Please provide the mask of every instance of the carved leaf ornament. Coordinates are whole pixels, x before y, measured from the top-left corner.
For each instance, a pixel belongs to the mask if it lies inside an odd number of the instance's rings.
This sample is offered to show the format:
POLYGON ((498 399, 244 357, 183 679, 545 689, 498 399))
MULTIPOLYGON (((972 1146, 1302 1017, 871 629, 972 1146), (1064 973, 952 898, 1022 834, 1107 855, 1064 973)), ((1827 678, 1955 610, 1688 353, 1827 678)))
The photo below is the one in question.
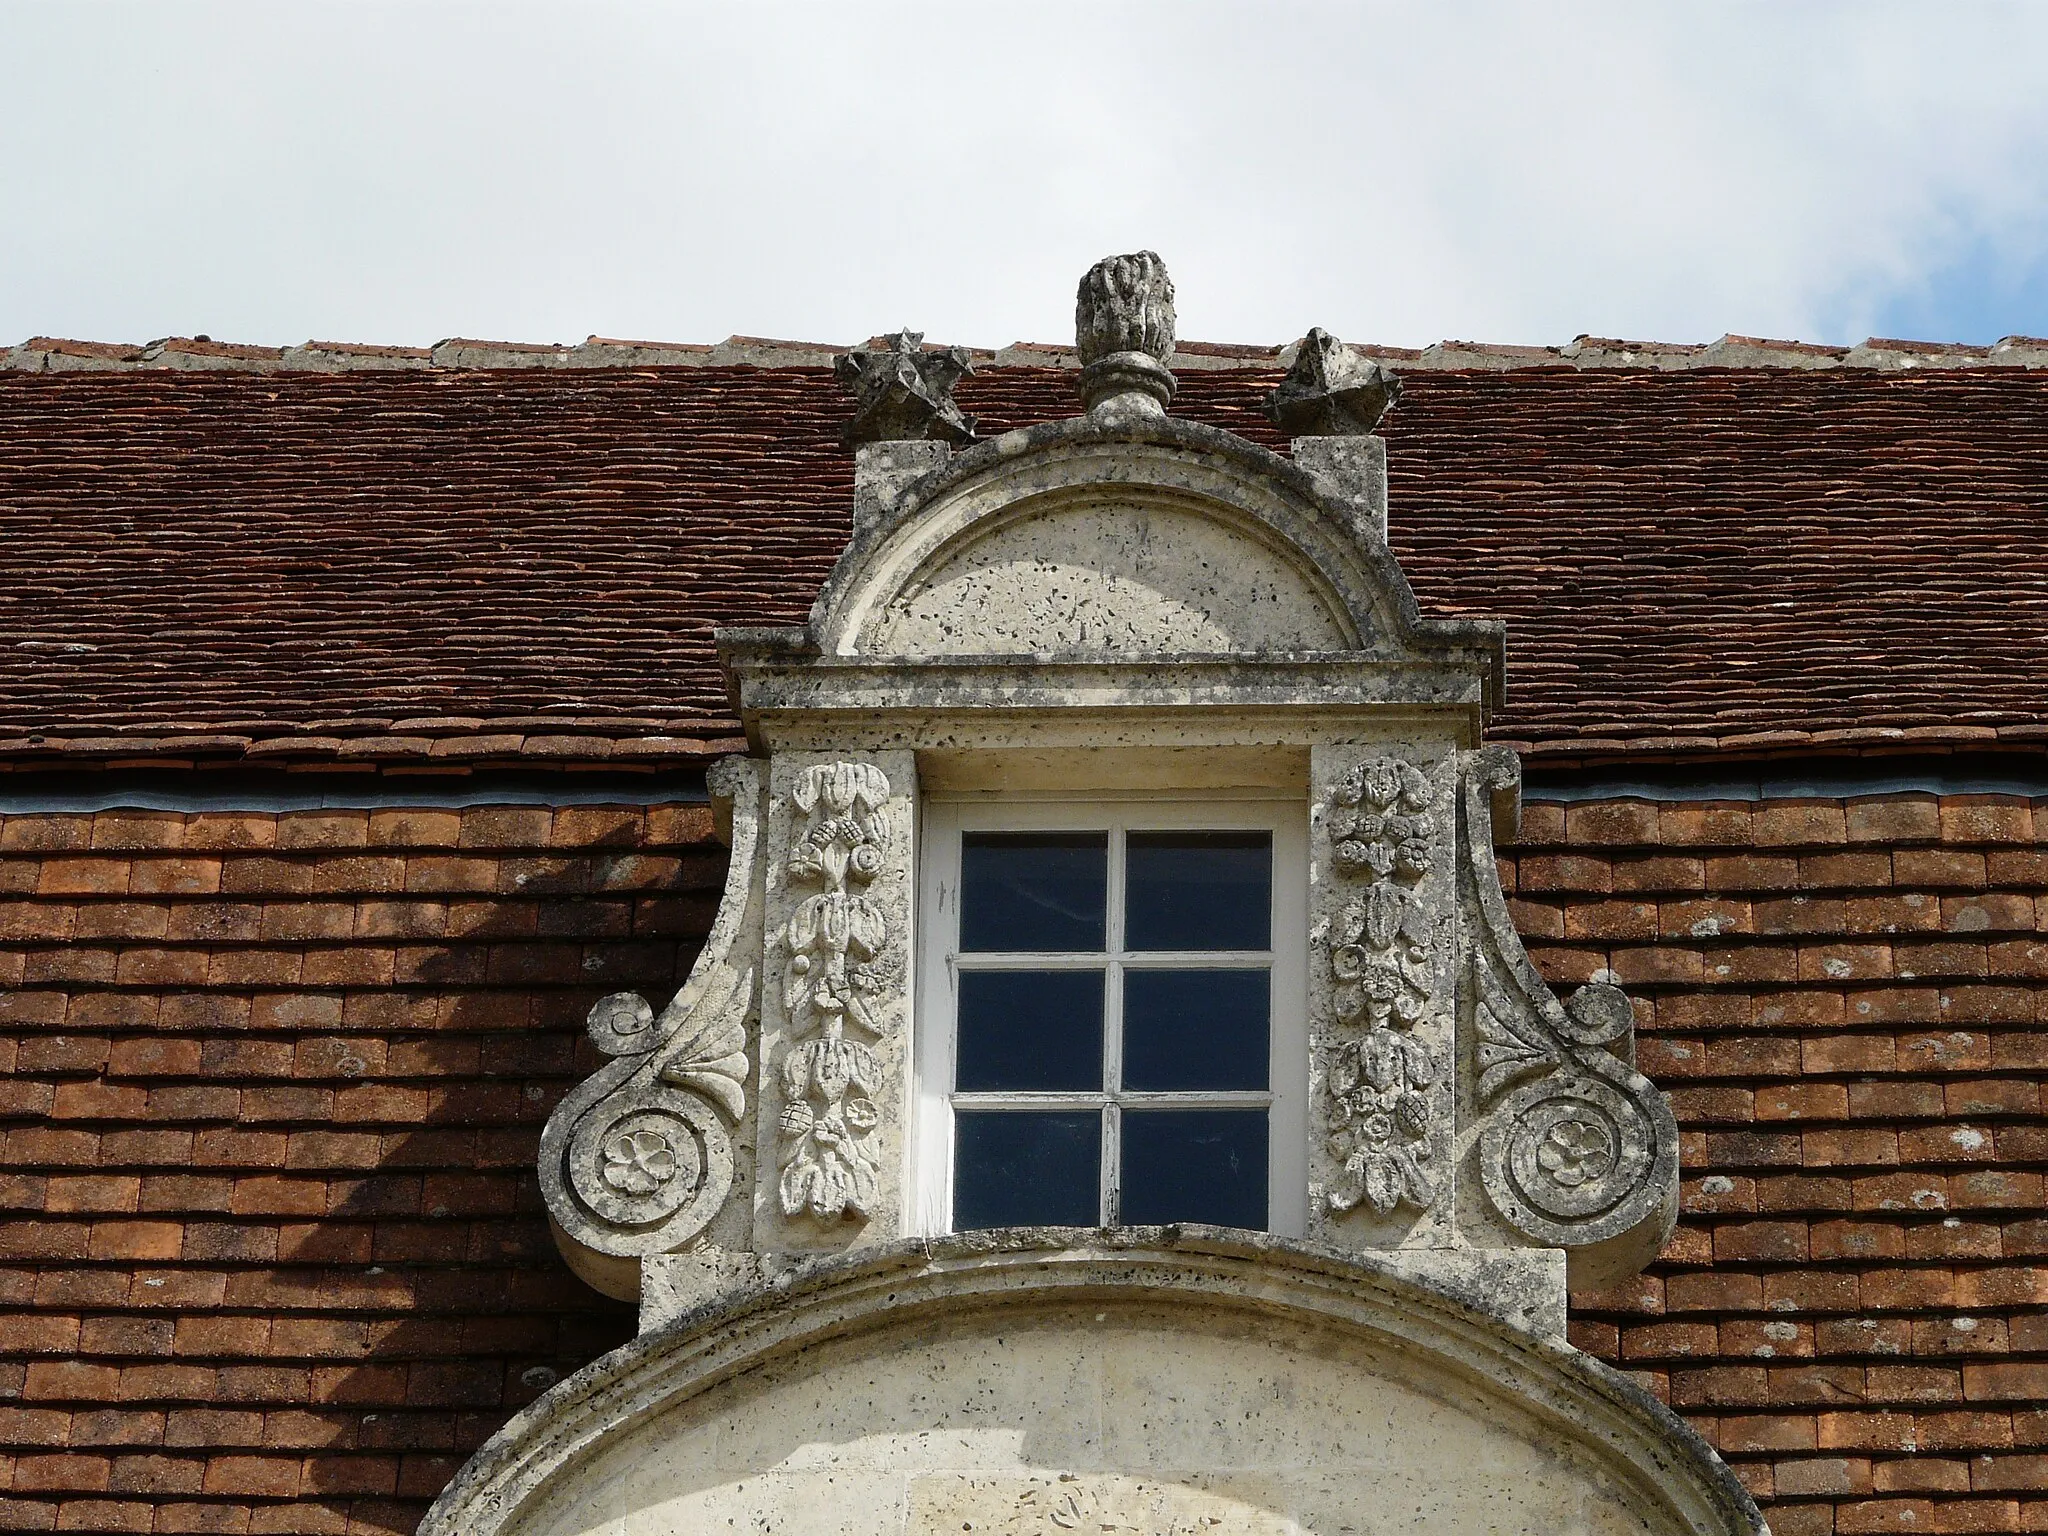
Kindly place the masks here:
POLYGON ((1329 936, 1334 1010, 1339 1022, 1359 1032, 1331 1047, 1323 1066, 1327 1136, 1345 1174, 1324 1192, 1329 1210, 1342 1213, 1364 1204, 1383 1217, 1404 1203, 1425 1209, 1435 1200, 1436 1184, 1428 1168, 1432 1110, 1426 1091, 1439 1082, 1439 1068, 1426 1044, 1411 1032, 1429 1014, 1436 941, 1413 888, 1430 872, 1437 829, 1431 782, 1415 765, 1388 756, 1360 766, 1329 787, 1327 801, 1333 864, 1340 878, 1364 884, 1359 898, 1342 906, 1329 936))
POLYGON ((871 1214, 880 1188, 879 1152, 872 1139, 882 1117, 876 1101, 882 1074, 876 1054, 867 1040, 886 1034, 893 1024, 875 1005, 895 975, 898 956, 890 923, 881 906, 862 892, 884 869, 891 831, 889 779, 871 763, 838 762, 806 768, 791 790, 791 805, 804 827, 793 839, 787 869, 791 884, 822 887, 800 902, 786 924, 785 1002, 794 1039, 778 1067, 784 1107, 777 1126, 780 1200, 785 1216, 806 1213, 823 1223, 871 1214))

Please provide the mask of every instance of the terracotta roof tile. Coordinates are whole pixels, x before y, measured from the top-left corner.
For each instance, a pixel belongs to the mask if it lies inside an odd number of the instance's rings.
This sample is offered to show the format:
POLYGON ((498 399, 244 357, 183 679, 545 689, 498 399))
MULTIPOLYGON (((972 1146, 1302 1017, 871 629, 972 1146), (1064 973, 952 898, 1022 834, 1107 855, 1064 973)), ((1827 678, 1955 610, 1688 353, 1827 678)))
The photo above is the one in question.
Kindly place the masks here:
MULTIPOLYGON (((701 365, 675 368, 0 373, 0 739, 0 754, 313 756, 561 759, 580 738, 605 761, 724 749, 736 730, 708 640, 715 625, 797 622, 848 535, 851 463, 835 444, 848 405, 823 369, 701 365)), ((2038 743, 2048 716, 2048 376, 2020 368, 1880 370, 1577 368, 1417 370, 1389 424, 1393 543, 1429 612, 1504 618, 1510 634, 1510 695, 1494 733, 1546 756, 1989 740, 2038 743)), ((992 433, 1072 413, 1070 372, 998 365, 965 381, 961 401, 992 433)), ((1176 411, 1282 448, 1259 406, 1278 371, 1241 366, 1184 370, 1176 411)))

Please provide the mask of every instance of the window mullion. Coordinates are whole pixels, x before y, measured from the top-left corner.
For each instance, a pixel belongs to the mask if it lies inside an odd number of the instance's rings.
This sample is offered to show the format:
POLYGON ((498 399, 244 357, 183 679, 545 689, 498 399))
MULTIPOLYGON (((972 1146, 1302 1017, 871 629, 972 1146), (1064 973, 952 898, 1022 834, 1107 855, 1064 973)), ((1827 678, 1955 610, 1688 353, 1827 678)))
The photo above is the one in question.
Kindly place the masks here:
POLYGON ((1121 1225, 1120 1193, 1121 1106, 1117 1097, 1122 1091, 1124 946, 1126 813, 1118 813, 1109 830, 1105 925, 1106 962, 1104 1040, 1104 1088, 1109 1097, 1103 1114, 1102 1189, 1101 1209, 1105 1226, 1121 1225))
POLYGON ((1102 1116, 1101 1193, 1100 1209, 1104 1226, 1121 1225, 1120 1202, 1120 1135, 1121 1105, 1112 1097, 1105 1105, 1102 1116))

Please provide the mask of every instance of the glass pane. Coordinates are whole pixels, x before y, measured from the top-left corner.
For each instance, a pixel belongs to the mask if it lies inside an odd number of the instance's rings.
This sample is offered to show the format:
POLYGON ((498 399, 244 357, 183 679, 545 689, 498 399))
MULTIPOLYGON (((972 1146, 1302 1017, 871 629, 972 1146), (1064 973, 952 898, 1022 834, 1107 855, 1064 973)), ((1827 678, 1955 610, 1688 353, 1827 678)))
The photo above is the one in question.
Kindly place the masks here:
POLYGON ((1265 1110, 1125 1110, 1122 1119, 1121 1221, 1128 1225, 1145 1225, 1184 1221, 1264 1230, 1267 1219, 1268 1116, 1265 1110))
POLYGON ((1102 971, 969 971, 961 971, 954 1088, 959 1091, 1102 1091, 1104 979, 1102 971))
POLYGON ((1151 970, 1126 968, 1124 978, 1123 1087, 1138 1090, 1264 1090, 1269 1081, 1269 976, 1264 970, 1151 970))
POLYGON ((1270 947, 1271 836, 1265 832, 1148 832, 1130 834, 1127 841, 1127 881, 1126 946, 1133 950, 1264 950, 1270 947))
POLYGON ((1096 832, 1039 834, 969 833, 963 835, 960 944, 963 951, 1082 952, 1103 950, 1105 940, 1107 835, 1096 832))
POLYGON ((1013 1225, 1096 1226, 1100 1220, 1100 1123, 1097 1111, 960 1111, 956 1116, 953 1228, 958 1231, 1013 1225))

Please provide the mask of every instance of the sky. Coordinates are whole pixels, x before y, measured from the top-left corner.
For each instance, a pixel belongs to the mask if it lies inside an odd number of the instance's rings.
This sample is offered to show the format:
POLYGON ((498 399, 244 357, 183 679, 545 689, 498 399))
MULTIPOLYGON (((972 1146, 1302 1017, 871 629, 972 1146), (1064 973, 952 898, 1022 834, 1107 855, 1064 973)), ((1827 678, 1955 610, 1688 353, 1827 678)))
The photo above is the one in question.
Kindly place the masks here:
POLYGON ((260 0, 0 0, 0 346, 40 334, 134 343, 179 334, 275 345, 312 339, 425 345, 448 336, 568 343, 590 336, 712 342, 733 333, 843 343, 904 326, 965 345, 1070 339, 1074 281, 1100 255, 1155 248, 1174 274, 1184 339, 1279 344, 1318 324, 1349 341, 1418 346, 1440 338, 1557 345, 1581 334, 1682 342, 1735 333, 1846 344, 1870 335, 1970 342, 2048 332, 2048 3, 1804 3, 1305 3, 1197 0, 915 4, 568 0, 555 4, 260 0))

